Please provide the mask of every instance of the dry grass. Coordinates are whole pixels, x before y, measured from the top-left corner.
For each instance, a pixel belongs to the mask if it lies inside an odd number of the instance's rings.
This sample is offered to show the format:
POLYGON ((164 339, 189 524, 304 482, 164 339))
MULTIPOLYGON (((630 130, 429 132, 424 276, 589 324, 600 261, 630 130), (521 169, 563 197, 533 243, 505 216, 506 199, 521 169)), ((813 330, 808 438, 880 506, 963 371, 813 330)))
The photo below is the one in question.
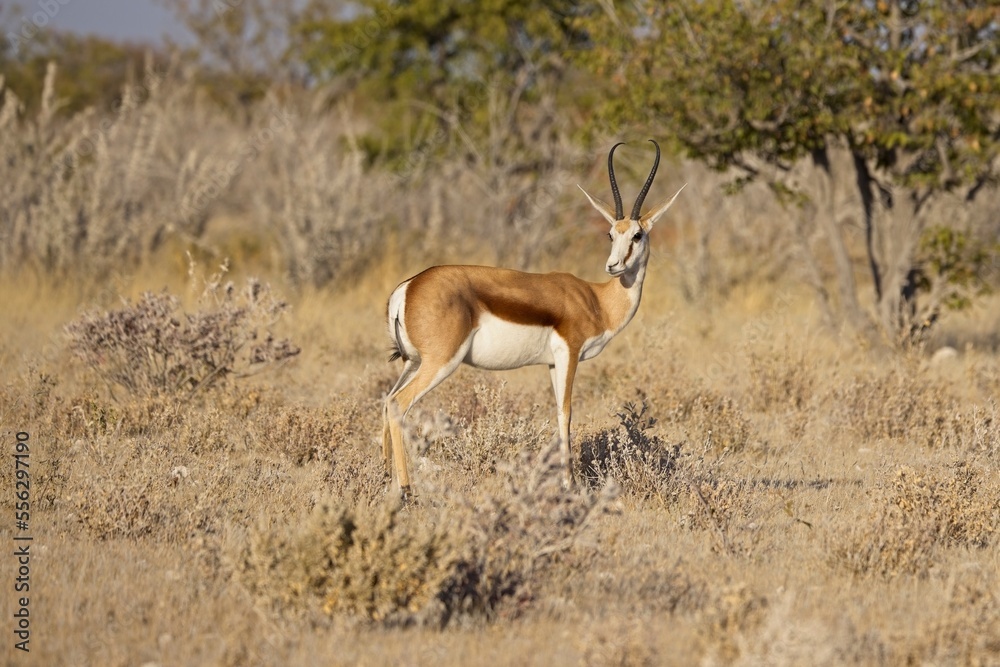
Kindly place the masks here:
MULTIPOLYGON (((997 603, 1000 439, 995 402, 999 363, 994 356, 969 351, 943 369, 914 357, 883 356, 825 337, 746 339, 742 328, 726 328, 701 339, 683 336, 703 315, 675 309, 670 324, 649 312, 599 359, 583 365, 578 383, 576 466, 588 484, 566 493, 551 468, 553 417, 547 377, 536 369, 500 376, 464 370, 425 400, 407 423, 420 502, 404 509, 396 505, 377 456, 381 395, 395 381, 380 339, 380 277, 359 292, 292 299, 286 334, 304 346, 302 360, 236 384, 224 384, 193 394, 111 395, 73 358, 50 313, 19 315, 18 328, 37 327, 36 335, 6 338, 3 355, 12 361, 2 392, 4 438, 23 428, 31 432, 36 587, 32 649, 53 664, 248 664, 393 662, 418 663, 691 664, 989 663, 1000 659, 1000 614, 997 603), (319 373, 307 360, 322 356, 320 328, 346 353, 319 373), (338 312, 349 303, 360 323, 346 324, 338 312), (715 372, 699 373, 724 354, 728 361, 715 372)), ((661 273, 646 289, 671 290, 661 273)), ((11 485, 11 466, 3 467, 1 482, 11 485)), ((11 613, 12 596, 2 597, 3 614, 11 613)), ((79 314, 66 302, 63 322, 79 314)))
MULTIPOLYGON (((997 664, 1000 660, 1000 534, 1000 365, 995 344, 995 304, 947 324, 941 339, 962 349, 957 358, 931 365, 927 353, 868 350, 823 330, 807 287, 758 279, 732 247, 764 253, 745 213, 712 238, 713 282, 694 302, 683 238, 658 228, 646 291, 636 320, 599 358, 580 367, 574 397, 574 464, 583 483, 574 491, 561 490, 551 460, 555 415, 547 373, 531 368, 502 375, 464 369, 421 402, 406 424, 418 504, 400 508, 380 462, 381 401, 400 369, 385 363, 384 300, 396 283, 432 261, 494 261, 498 243, 513 255, 534 255, 536 265, 600 279, 604 248, 599 227, 580 223, 566 173, 552 174, 558 216, 578 224, 520 240, 462 216, 480 178, 458 164, 422 165, 405 179, 363 179, 346 122, 330 135, 316 99, 292 107, 291 122, 262 133, 284 108, 269 100, 242 127, 169 78, 148 101, 116 118, 84 168, 44 182, 18 170, 60 158, 98 119, 80 117, 64 127, 3 116, 4 179, 18 196, 0 202, 0 233, 18 242, 0 253, 7 278, 0 283, 0 437, 9 451, 17 430, 32 434, 32 655, 37 664, 496 664, 500 665, 805 664, 997 664), (162 316, 194 323, 211 320, 212 339, 253 359, 254 342, 290 339, 302 354, 235 382, 202 382, 200 391, 144 390, 157 382, 98 379, 114 350, 84 335, 84 364, 64 331, 68 322, 122 323, 105 313, 141 302, 144 291, 176 296, 162 316), (265 273, 275 297, 254 318, 234 315, 249 303, 216 301, 206 311, 186 285, 184 249, 205 261, 231 255, 237 286, 251 273, 265 273), (211 191, 212 178, 238 158, 240 177, 211 191), (75 221, 88 231, 79 244, 56 232, 75 221), (563 252, 564 228, 586 231, 563 252), (26 252, 37 271, 20 270, 26 252)), ((138 378, 151 341, 138 335, 146 355, 111 358, 120 376, 138 378)), ((547 208, 529 207, 517 215, 517 229, 551 217, 547 208)), ((0 617, 10 619, 16 599, 0 594, 0 617)), ((10 461, 0 468, 1 488, 14 486, 10 461)), ((14 497, 5 491, 0 508, 10 518, 14 497)), ((693 226, 681 206, 677 226, 693 226)))
POLYGON ((833 550, 834 557, 856 574, 867 576, 895 577, 905 575, 927 576, 936 566, 941 553, 957 547, 968 549, 985 549, 994 544, 996 527, 1000 518, 1000 488, 989 472, 961 461, 944 470, 933 468, 920 471, 908 466, 900 467, 889 480, 883 481, 872 495, 873 515, 869 520, 851 528, 848 540, 833 550))

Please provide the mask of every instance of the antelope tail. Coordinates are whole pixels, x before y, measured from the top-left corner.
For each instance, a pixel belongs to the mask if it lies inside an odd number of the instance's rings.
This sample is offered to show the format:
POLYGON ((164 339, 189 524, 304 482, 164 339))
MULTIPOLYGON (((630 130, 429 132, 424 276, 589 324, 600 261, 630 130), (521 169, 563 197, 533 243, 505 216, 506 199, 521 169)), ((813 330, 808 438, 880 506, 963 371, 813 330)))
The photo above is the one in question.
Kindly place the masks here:
POLYGON ((403 345, 400 334, 400 321, 398 315, 394 320, 394 332, 395 334, 393 344, 389 358, 390 363, 401 358, 405 361, 409 361, 405 354, 403 345))

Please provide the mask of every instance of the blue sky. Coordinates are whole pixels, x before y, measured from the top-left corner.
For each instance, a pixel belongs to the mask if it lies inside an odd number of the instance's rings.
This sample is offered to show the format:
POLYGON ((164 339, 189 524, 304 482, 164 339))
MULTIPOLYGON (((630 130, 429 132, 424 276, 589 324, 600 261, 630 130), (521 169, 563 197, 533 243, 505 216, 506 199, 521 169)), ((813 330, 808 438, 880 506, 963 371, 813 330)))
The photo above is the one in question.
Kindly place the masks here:
MULTIPOLYGON (((191 41, 182 25, 162 5, 151 0, 49 0, 44 6, 58 8, 51 20, 51 25, 59 29, 123 40, 160 43, 165 35, 169 35, 174 41, 186 44, 191 41)), ((21 0, 22 15, 29 17, 35 12, 43 9, 38 0, 21 0)))

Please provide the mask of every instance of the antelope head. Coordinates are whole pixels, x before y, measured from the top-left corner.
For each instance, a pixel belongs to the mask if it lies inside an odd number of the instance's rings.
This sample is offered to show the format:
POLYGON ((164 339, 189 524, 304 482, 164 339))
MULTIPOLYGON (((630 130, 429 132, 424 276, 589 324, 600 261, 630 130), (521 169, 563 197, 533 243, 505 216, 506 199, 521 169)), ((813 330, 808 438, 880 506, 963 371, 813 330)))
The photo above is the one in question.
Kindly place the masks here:
POLYGON ((603 201, 590 195, 579 185, 591 204, 610 223, 609 237, 612 243, 611 251, 606 264, 606 271, 615 278, 629 272, 635 272, 647 262, 649 254, 648 233, 657 220, 667 211, 681 191, 683 187, 670 199, 656 206, 644 215, 641 215, 641 208, 654 179, 660 159, 660 147, 654 140, 650 139, 656 148, 656 156, 650 173, 635 202, 630 216, 625 219, 621 195, 616 180, 613 162, 614 151, 624 142, 617 143, 609 152, 608 167, 611 186, 615 206, 613 208, 603 201))

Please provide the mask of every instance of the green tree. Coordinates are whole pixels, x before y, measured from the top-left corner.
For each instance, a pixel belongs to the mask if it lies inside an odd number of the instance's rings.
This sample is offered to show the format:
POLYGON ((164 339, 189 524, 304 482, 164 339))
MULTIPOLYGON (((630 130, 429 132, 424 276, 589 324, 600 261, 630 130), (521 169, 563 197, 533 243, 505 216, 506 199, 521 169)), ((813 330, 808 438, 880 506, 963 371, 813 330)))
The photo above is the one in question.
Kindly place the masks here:
POLYGON ((328 3, 314 3, 304 13, 297 27, 296 51, 316 78, 349 77, 379 100, 413 99, 460 104, 464 94, 481 88, 484 81, 501 77, 509 83, 528 76, 537 80, 565 70, 564 53, 587 40, 576 19, 584 11, 571 1, 542 2, 538 0, 489 0, 478 2, 463 0, 361 0, 344 8, 331 8, 328 3))
POLYGON ((690 0, 682 2, 624 4, 613 9, 612 19, 593 20, 589 26, 597 47, 584 58, 591 70, 618 80, 622 93, 611 96, 604 113, 622 121, 664 125, 688 154, 721 169, 736 168, 745 180, 766 178, 778 195, 808 202, 806 209, 823 230, 835 263, 842 316, 857 329, 871 334, 874 322, 861 307, 842 226, 837 219, 836 192, 847 184, 855 190, 876 304, 875 323, 890 340, 909 340, 937 317, 917 321, 920 285, 913 283, 921 234, 928 225, 932 204, 946 191, 973 199, 995 181, 1000 139, 1000 5, 958 0, 801 1, 797 0, 690 0), (843 169, 837 153, 849 156, 843 169))
POLYGON ((262 98, 276 83, 294 81, 302 75, 300 64, 289 57, 288 45, 292 36, 292 27, 298 20, 302 3, 282 0, 155 0, 175 15, 194 39, 194 47, 171 46, 184 51, 186 59, 199 63, 198 78, 214 98, 225 105, 248 105, 262 98))
POLYGON ((11 48, 10 40, 0 52, 0 74, 5 79, 5 88, 16 94, 26 107, 26 113, 34 114, 41 99, 46 69, 50 61, 58 61, 62 74, 56 82, 55 94, 61 111, 70 114, 92 106, 102 110, 107 110, 122 102, 121 96, 127 84, 141 84, 147 58, 158 59, 150 47, 136 44, 120 43, 93 36, 81 36, 71 33, 40 30, 32 40, 24 42, 17 51, 11 48))
POLYGON ((400 159, 430 143, 444 144, 440 130, 446 129, 453 141, 459 137, 451 133, 459 122, 472 141, 487 143, 490 130, 516 134, 533 110, 551 103, 562 91, 567 71, 565 53, 587 42, 587 35, 577 28, 582 10, 571 1, 542 2, 538 0, 362 0, 341 6, 315 1, 303 14, 297 26, 293 52, 316 80, 346 83, 379 124, 379 135, 369 148, 400 159))
POLYGON ((580 17, 595 10, 570 1, 510 0, 361 0, 341 7, 319 2, 308 7, 297 27, 293 52, 318 82, 334 82, 337 91, 353 90, 352 100, 373 129, 359 140, 369 160, 381 160, 408 182, 418 181, 428 162, 454 157, 477 180, 484 194, 483 216, 508 230, 511 248, 497 248, 498 259, 527 266, 548 229, 532 222, 547 186, 565 172, 566 151, 559 150, 571 124, 559 111, 565 98, 574 94, 567 52, 589 45, 580 17))

